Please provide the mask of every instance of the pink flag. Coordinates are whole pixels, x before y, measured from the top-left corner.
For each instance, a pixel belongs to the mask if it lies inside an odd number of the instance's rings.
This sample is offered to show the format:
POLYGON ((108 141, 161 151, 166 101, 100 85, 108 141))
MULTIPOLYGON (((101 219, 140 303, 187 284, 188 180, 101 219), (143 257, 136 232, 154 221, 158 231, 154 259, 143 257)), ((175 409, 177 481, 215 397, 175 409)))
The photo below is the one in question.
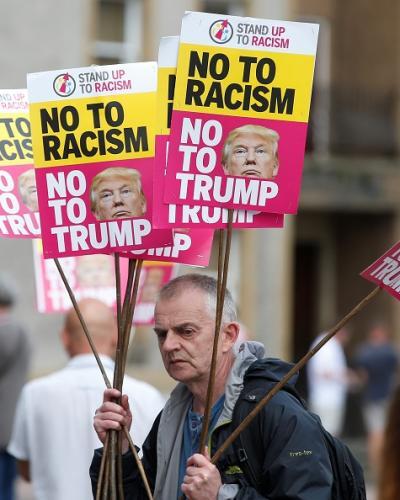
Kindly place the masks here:
POLYGON ((377 260, 362 272, 360 273, 362 277, 374 283, 384 289, 398 300, 400 300, 400 240, 389 250, 377 260))

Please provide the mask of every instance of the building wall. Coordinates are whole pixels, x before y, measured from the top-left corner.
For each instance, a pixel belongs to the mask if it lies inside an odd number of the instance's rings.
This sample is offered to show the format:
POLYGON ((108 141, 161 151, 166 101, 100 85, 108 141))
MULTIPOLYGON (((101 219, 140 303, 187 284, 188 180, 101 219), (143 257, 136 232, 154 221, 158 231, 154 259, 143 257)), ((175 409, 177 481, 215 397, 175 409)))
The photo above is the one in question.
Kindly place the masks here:
POLYGON ((333 17, 335 9, 336 0, 326 0, 322 1, 316 0, 292 0, 291 5, 292 14, 295 19, 298 19, 303 17, 308 18, 317 17, 324 18, 331 21, 333 17))
POLYGON ((18 0, 0 0, 0 42, 2 47, 0 57, 0 88, 26 88, 26 73, 87 65, 90 61, 90 41, 92 37, 92 29, 91 16, 94 0, 69 0, 65 2, 50 0, 36 0, 32 1, 18 0))
POLYGON ((179 35, 182 16, 183 16, 185 11, 197 11, 200 7, 200 0, 176 0, 168 3, 168 9, 162 0, 148 0, 144 2, 144 30, 143 28, 144 38, 143 55, 145 60, 154 60, 157 58, 159 39, 163 36, 170 36, 179 35))
POLYGON ((333 33, 332 40, 333 62, 332 67, 332 108, 333 146, 335 151, 343 151, 364 154, 374 154, 393 155, 397 149, 396 112, 398 97, 398 39, 399 4, 394 0, 383 0, 379 5, 379 16, 374 3, 357 0, 353 2, 336 1, 332 29, 333 33))

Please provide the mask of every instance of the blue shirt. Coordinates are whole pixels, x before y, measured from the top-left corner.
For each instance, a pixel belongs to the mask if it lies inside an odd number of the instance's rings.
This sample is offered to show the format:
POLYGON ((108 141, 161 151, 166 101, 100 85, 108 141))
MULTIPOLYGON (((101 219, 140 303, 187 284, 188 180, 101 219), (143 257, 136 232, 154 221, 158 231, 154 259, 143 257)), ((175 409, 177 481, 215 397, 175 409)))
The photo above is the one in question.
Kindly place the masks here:
POLYGON ((390 396, 391 392, 394 387, 397 368, 399 363, 397 353, 394 347, 390 344, 373 345, 366 343, 360 350, 355 360, 355 365, 362 368, 367 372, 368 378, 364 393, 364 397, 367 402, 373 403, 387 400, 390 396))
MULTIPOLYGON (((203 416, 196 413, 190 408, 185 419, 183 434, 179 472, 179 476, 178 499, 183 495, 180 487, 183 481, 186 469, 186 465, 188 458, 194 454, 199 452, 199 444, 201 432, 202 430, 203 416)), ((208 437, 209 437, 217 422, 223 408, 225 397, 223 394, 212 408, 211 412, 208 437)))

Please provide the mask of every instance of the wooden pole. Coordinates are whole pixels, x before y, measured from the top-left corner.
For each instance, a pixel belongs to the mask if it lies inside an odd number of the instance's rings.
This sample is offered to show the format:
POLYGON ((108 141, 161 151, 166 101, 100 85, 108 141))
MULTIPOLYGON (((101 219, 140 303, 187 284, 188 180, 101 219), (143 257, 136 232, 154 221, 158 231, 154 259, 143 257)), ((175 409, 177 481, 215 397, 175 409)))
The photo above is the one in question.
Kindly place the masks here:
POLYGON ((367 305, 381 290, 378 286, 374 290, 363 299, 341 320, 330 330, 328 332, 318 344, 304 355, 280 381, 266 394, 219 448, 212 457, 211 462, 215 464, 219 460, 226 449, 232 444, 242 431, 246 428, 259 412, 272 398, 307 362, 310 358, 316 354, 338 331, 344 327, 347 322, 351 319, 367 305))
POLYGON ((124 342, 122 348, 122 366, 123 374, 125 371, 126 363, 129 346, 130 334, 132 326, 134 313, 136 304, 139 287, 140 278, 143 262, 142 260, 137 261, 136 269, 131 297, 129 304, 127 315, 127 319, 125 327, 124 338, 124 342))
POLYGON ((120 353, 122 349, 122 318, 121 295, 121 287, 120 264, 120 259, 118 253, 114 253, 115 280, 116 290, 116 300, 117 320, 117 324, 118 332, 116 353, 115 357, 114 378, 113 382, 115 387, 116 380, 118 380, 119 375, 118 373, 119 367, 117 362, 120 358, 120 353))
POLYGON ((129 443, 130 448, 133 454, 139 470, 140 475, 143 481, 147 495, 149 500, 153 500, 153 498, 147 478, 144 469, 133 442, 128 431, 126 427, 123 427, 123 430, 127 439, 129 443))
POLYGON ((127 312, 128 308, 135 269, 136 261, 132 262, 134 263, 129 262, 129 265, 127 281, 125 289, 125 293, 123 301, 123 306, 121 303, 121 311, 120 318, 118 326, 118 340, 116 356, 115 362, 114 379, 114 387, 121 391, 122 390, 123 376, 123 356, 124 336, 127 312))
POLYGON ((111 436, 110 439, 111 443, 110 450, 110 496, 111 500, 116 500, 117 495, 116 472, 117 445, 117 431, 114 430, 110 432, 111 436))
MULTIPOLYGON (((118 253, 114 253, 115 288, 115 294, 117 310, 117 321, 118 333, 117 348, 115 354, 115 360, 120 359, 122 344, 122 338, 121 317, 122 313, 121 296, 121 276, 120 259, 118 253)), ((122 442, 122 437, 120 432, 116 432, 116 453, 117 459, 115 476, 118 489, 118 497, 122 500, 124 496, 122 470, 122 454, 121 450, 122 442)), ((113 382, 114 386, 118 376, 118 368, 117 363, 115 363, 114 370, 114 378, 113 382)))
POLYGON ((101 461, 97 487, 96 494, 96 500, 101 500, 102 493, 104 485, 105 473, 105 469, 107 465, 106 463, 106 459, 108 455, 108 451, 110 439, 110 433, 107 433, 106 436, 105 442, 103 448, 103 453, 101 461))
POLYGON ((228 214, 228 221, 227 234, 225 248, 224 259, 221 258, 223 245, 221 243, 223 236, 223 230, 220 234, 219 259, 218 264, 218 276, 217 297, 216 314, 214 338, 212 355, 205 407, 202 429, 200 437, 199 452, 204 454, 207 441, 212 409, 214 392, 216 367, 218 349, 219 335, 221 327, 226 287, 229 263, 232 233, 232 226, 233 210, 229 209, 228 214), (221 281, 221 267, 223 268, 221 281))

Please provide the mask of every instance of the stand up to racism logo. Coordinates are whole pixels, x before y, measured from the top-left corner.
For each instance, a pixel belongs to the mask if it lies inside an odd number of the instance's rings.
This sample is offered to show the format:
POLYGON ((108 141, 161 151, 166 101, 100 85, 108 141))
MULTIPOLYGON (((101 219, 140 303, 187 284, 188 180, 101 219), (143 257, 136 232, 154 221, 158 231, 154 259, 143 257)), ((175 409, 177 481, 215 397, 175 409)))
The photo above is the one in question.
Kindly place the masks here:
POLYGON ((59 74, 55 79, 53 83, 53 88, 56 94, 61 97, 67 97, 73 94, 76 88, 76 83, 74 79, 71 75, 67 73, 59 74))
POLYGON ((233 35, 233 30, 232 26, 227 19, 223 20, 218 20, 212 23, 210 27, 209 32, 211 38, 215 43, 222 44, 229 42, 233 35))

